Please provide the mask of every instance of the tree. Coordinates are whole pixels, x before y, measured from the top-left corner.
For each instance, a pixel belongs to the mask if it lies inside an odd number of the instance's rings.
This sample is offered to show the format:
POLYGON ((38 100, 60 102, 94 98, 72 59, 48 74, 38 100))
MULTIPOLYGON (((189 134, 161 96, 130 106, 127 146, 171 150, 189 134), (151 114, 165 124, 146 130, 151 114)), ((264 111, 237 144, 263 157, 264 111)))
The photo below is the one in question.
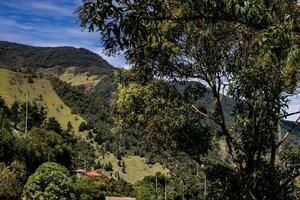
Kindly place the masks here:
POLYGON ((69 121, 68 120, 67 127, 67 132, 69 132, 73 131, 73 127, 71 122, 69 121))
POLYGON ((125 173, 126 175, 126 165, 124 161, 123 160, 121 167, 122 165, 122 173, 125 173))
POLYGON ((104 165, 104 170, 107 171, 113 171, 113 167, 111 162, 110 161, 104 165))
POLYGON ((13 160, 15 154, 16 140, 12 133, 8 130, 6 128, 0 127, 0 161, 6 163, 6 164, 11 163, 9 162, 13 160))
POLYGON ((105 51, 109 54, 123 51, 133 67, 128 73, 123 71, 119 74, 120 87, 114 96, 113 107, 117 132, 132 126, 143 130, 161 145, 170 143, 175 147, 188 154, 195 160, 208 166, 209 178, 216 183, 229 186, 215 193, 213 197, 223 199, 233 197, 239 199, 293 199, 290 191, 294 190, 294 180, 300 173, 298 161, 293 166, 294 172, 290 173, 285 167, 288 161, 282 158, 277 158, 276 154, 291 131, 283 138, 277 139, 278 128, 280 120, 292 114, 287 114, 288 97, 296 93, 300 70, 300 26, 300 11, 294 0, 284 1, 280 0, 272 1, 206 1, 202 0, 192 1, 136 1, 121 0, 117 2, 104 0, 86 1, 77 10, 83 28, 87 28, 91 31, 97 30, 101 34, 105 51), (211 141, 222 137, 227 147, 227 151, 231 158, 230 163, 215 163, 205 157, 211 145, 211 141), (230 96, 236 103, 232 114, 233 124, 226 123, 222 99, 224 95, 230 96), (213 108, 209 110, 195 103, 202 98, 204 90, 200 83, 205 83, 213 97, 213 108), (179 84, 185 85, 184 90, 180 91, 175 87, 179 84), (197 87, 191 86, 190 80, 195 80, 197 87), (242 189, 237 194, 233 189, 242 189), (222 174, 226 174, 225 180, 222 174))
POLYGON ((24 187, 22 198, 23 200, 36 199, 55 199, 59 200, 64 199, 64 200, 71 199, 75 199, 75 190, 73 181, 69 174, 68 170, 62 166, 56 163, 52 163, 48 162, 43 164, 29 177, 27 182, 24 187))
POLYGON ((86 130, 90 130, 91 128, 89 124, 83 121, 79 126, 79 131, 82 132, 86 130))
POLYGON ((22 137, 17 138, 17 143, 18 149, 17 156, 18 160, 24 161, 29 172, 34 172, 38 166, 45 162, 49 161, 58 162, 66 166, 70 166, 71 160, 71 149, 70 144, 66 141, 58 134, 52 131, 44 130, 46 129, 33 128, 28 134, 22 137))
POLYGON ((0 163, 0 198, 4 200, 15 200, 19 199, 23 189, 23 185, 25 184, 25 181, 24 181, 26 177, 25 166, 17 161, 13 161, 9 167, 2 163, 0 163))
POLYGON ((46 123, 45 126, 46 129, 50 131, 53 131, 61 135, 62 135, 62 129, 60 124, 54 117, 50 117, 46 123))
POLYGON ((18 124, 19 124, 21 119, 19 117, 20 110, 20 106, 19 102, 15 101, 12 105, 10 111, 11 111, 10 118, 10 119, 13 123, 14 128, 16 129, 18 124))
POLYGON ((136 182, 134 185, 134 190, 137 200, 141 200, 145 199, 146 200, 159 199, 163 199, 164 197, 164 191, 165 181, 166 177, 163 175, 159 173, 158 173, 154 176, 147 176, 143 178, 145 179, 136 182))
POLYGON ((94 164, 96 162, 94 162, 96 158, 94 149, 89 143, 84 140, 80 140, 75 143, 72 149, 72 157, 73 161, 72 166, 74 168, 82 168, 87 169, 91 168, 94 164))
MULTIPOLYGON (((47 117, 47 112, 45 107, 41 105, 41 106, 35 101, 32 103, 28 103, 28 119, 27 126, 29 131, 33 126, 38 127, 42 127, 43 124, 47 117)), ((25 123, 26 107, 26 102, 25 102, 20 105, 19 109, 17 108, 18 104, 17 103, 14 107, 14 111, 18 111, 13 116, 15 122, 19 122, 20 128, 22 130, 24 130, 25 123), (15 115, 17 114, 17 118, 14 117, 16 117, 15 115)))
POLYGON ((9 119, 10 114, 11 114, 9 109, 5 103, 4 99, 0 96, 0 126, 4 128, 9 128, 8 117, 9 119))
POLYGON ((133 188, 132 188, 131 184, 127 183, 124 181, 117 181, 113 179, 104 176, 102 177, 77 177, 75 187, 76 185, 76 190, 78 193, 80 197, 80 199, 87 198, 91 199, 100 200, 105 199, 105 196, 131 196, 133 192, 133 188))

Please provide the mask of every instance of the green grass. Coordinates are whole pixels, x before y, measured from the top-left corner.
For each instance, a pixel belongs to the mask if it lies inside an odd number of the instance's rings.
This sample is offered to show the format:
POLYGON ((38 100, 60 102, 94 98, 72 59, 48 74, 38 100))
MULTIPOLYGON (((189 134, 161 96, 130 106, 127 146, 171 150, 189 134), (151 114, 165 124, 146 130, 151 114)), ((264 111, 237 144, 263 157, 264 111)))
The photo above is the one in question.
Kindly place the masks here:
MULTIPOLYGON (((121 177, 128 182, 133 183, 134 183, 139 180, 141 180, 146 176, 155 175, 155 173, 160 172, 166 175, 169 171, 162 166, 161 164, 157 163, 153 165, 150 165, 146 164, 146 158, 144 158, 137 156, 125 156, 122 161, 124 161, 126 165, 126 173, 122 173, 122 168, 117 165, 118 161, 113 154, 109 154, 108 156, 107 154, 104 160, 102 160, 102 163, 108 163, 109 161, 112 163, 114 171, 118 171, 121 177)), ((109 171, 105 173, 109 174, 109 171)))
POLYGON ((80 74, 76 74, 75 71, 75 67, 68 67, 64 72, 64 73, 59 76, 59 79, 66 82, 71 84, 73 86, 78 86, 82 85, 88 87, 86 88, 91 88, 97 85, 97 83, 102 79, 96 75, 91 75, 87 72, 80 74))
MULTIPOLYGON (((8 106, 11 106, 15 101, 24 102, 26 98, 26 91, 28 91, 28 97, 30 102, 34 101, 37 98, 42 94, 42 101, 43 105, 47 108, 48 117, 55 117, 61 124, 64 129, 65 129, 69 120, 72 124, 76 135, 78 135, 78 127, 84 119, 78 115, 72 114, 70 108, 66 105, 63 102, 56 93, 52 87, 51 83, 48 79, 44 78, 34 78, 32 84, 29 84, 27 79, 24 74, 15 72, 5 69, 0 68, 0 75, 1 79, 0 84, 0 94, 4 99, 8 106)), ((169 171, 163 168, 163 166, 157 163, 153 165, 146 165, 146 159, 138 156, 127 156, 123 158, 126 164, 126 173, 122 173, 122 168, 117 165, 118 161, 113 154, 108 154, 102 162, 107 163, 110 161, 112 163, 114 171, 119 171, 120 176, 128 182, 133 183, 144 178, 146 176, 153 175, 157 172, 167 173, 169 171)), ((86 130, 85 132, 79 134, 83 137, 84 139, 87 134, 86 130)), ((95 143, 91 145, 97 150, 95 143)), ((107 172, 106 174, 108 175, 111 173, 107 172)))
POLYGON ((0 84, 0 95, 4 98, 6 103, 10 106, 16 101, 23 102, 26 100, 26 91, 28 91, 28 97, 30 102, 32 102, 36 99, 42 94, 42 104, 46 107, 49 117, 55 117, 60 123, 65 130, 69 120, 71 122, 76 134, 78 132, 78 128, 80 124, 84 119, 78 115, 72 114, 70 108, 66 105, 63 102, 58 96, 52 87, 50 81, 45 78, 34 78, 32 84, 28 83, 27 79, 24 74, 18 73, 5 69, 0 69, 0 75, 1 79, 0 84))

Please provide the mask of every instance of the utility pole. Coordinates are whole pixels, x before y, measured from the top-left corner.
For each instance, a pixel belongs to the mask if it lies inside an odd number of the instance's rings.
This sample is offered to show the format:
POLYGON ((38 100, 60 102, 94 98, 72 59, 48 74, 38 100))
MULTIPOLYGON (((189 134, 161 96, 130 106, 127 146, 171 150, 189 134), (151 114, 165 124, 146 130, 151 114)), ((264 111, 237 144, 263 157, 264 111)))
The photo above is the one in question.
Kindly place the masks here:
POLYGON ((156 173, 155 177, 155 181, 156 187, 155 185, 156 195, 155 193, 156 197, 155 199, 157 200, 158 198, 158 191, 157 193, 158 186, 157 173, 156 173))
POLYGON ((206 172, 204 172, 204 180, 205 178, 204 187, 204 196, 206 199, 207 193, 207 181, 206 172))
POLYGON ((27 130, 28 118, 28 89, 26 92, 26 103, 25 101, 26 106, 25 111, 26 109, 25 113, 26 111, 25 118, 25 136, 27 134, 27 130))
POLYGON ((198 177, 199 173, 199 163, 197 161, 196 170, 196 174, 198 177))
POLYGON ((207 194, 207 178, 205 169, 205 165, 201 164, 201 168, 203 169, 204 173, 204 198, 206 198, 207 194))
POLYGON ((182 191, 182 199, 184 200, 185 199, 184 194, 185 190, 184 192, 184 183, 183 179, 179 182, 181 183, 182 191))
POLYGON ((167 200, 167 194, 166 181, 166 176, 165 178, 165 200, 167 200))

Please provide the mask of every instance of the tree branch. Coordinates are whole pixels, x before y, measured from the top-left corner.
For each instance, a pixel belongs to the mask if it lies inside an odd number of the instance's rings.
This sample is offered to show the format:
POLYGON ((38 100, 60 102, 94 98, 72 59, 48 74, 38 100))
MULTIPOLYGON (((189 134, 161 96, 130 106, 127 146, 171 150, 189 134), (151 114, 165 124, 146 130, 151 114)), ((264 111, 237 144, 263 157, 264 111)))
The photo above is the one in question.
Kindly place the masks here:
POLYGON ((288 184, 300 175, 300 172, 298 172, 292 175, 284 181, 281 185, 283 187, 287 186, 288 184))
POLYGON ((191 107, 198 113, 207 118, 211 119, 208 115, 201 111, 194 105, 192 103, 191 107))
POLYGON ((300 111, 296 111, 298 112, 294 112, 286 114, 279 116, 278 120, 279 119, 286 118, 286 117, 298 114, 300 114, 300 111))
POLYGON ((291 133, 292 131, 298 123, 300 119, 300 118, 299 116, 295 122, 294 122, 292 126, 285 135, 282 140, 278 142, 278 143, 275 147, 275 148, 279 148, 288 137, 291 133))

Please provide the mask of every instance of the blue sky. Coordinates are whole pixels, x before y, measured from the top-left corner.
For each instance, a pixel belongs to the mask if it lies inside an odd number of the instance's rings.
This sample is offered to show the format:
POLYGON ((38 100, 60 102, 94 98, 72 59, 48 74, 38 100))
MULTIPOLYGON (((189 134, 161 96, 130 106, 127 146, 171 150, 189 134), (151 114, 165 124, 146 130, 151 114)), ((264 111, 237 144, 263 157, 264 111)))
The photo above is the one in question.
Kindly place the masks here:
MULTIPOLYGON (((114 66, 117 67, 128 67, 125 59, 122 55, 114 57, 106 57, 103 53, 99 34, 95 33, 83 32, 80 28, 76 17, 73 13, 76 8, 81 4, 81 0, 0 0, 0 22, 1 26, 0 33, 0 40, 15 42, 38 46, 65 46, 84 47, 100 55, 114 66)), ((289 111, 298 111, 300 107, 300 97, 297 96, 292 98, 289 111)), ((288 119, 294 119, 299 116, 293 116, 288 119)))
POLYGON ((1 26, 0 33, 0 40, 8 41, 32 45, 39 46, 66 46, 83 47, 101 55, 106 60, 116 67, 128 67, 125 59, 123 56, 109 57, 105 56, 103 53, 99 34, 95 33, 83 32, 79 26, 76 15, 73 14, 74 10, 81 4, 81 0, 4 0, 0 0, 0 22, 1 26))

